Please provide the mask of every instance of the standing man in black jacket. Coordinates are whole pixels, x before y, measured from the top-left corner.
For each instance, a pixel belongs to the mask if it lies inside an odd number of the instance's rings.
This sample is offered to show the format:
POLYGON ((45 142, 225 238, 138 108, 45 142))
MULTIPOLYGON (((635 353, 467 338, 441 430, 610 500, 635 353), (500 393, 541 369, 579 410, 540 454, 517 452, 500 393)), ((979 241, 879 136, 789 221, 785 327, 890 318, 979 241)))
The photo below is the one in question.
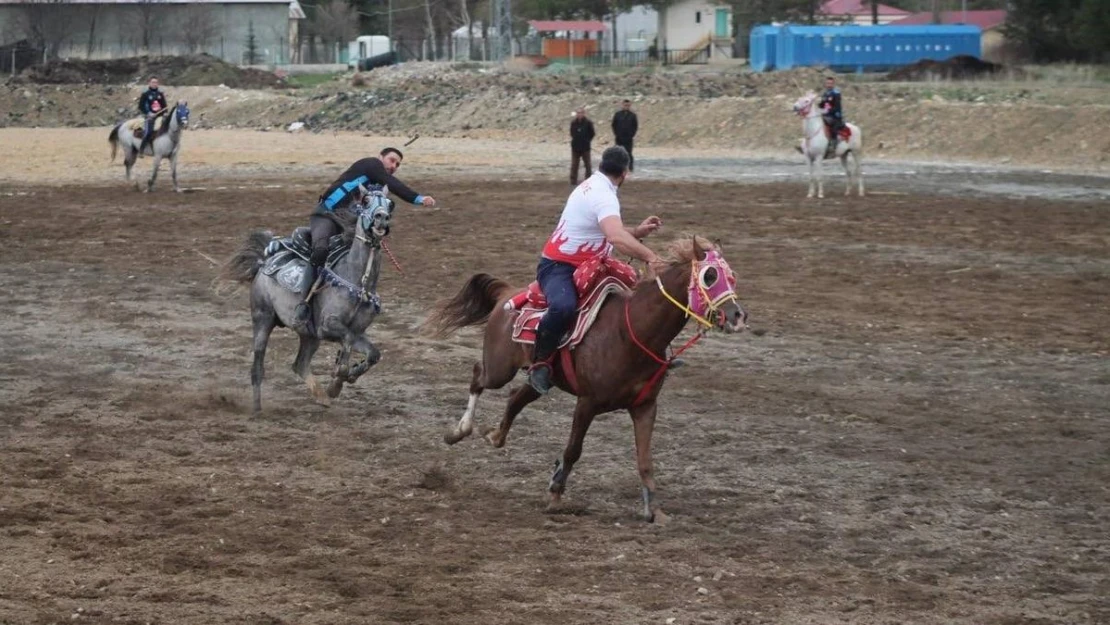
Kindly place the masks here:
POLYGON ((595 130, 592 121, 587 118, 584 107, 580 107, 576 110, 575 117, 570 126, 571 148, 572 156, 570 172, 570 182, 572 186, 577 186, 578 182, 579 160, 583 161, 585 168, 585 175, 587 179, 592 176, 591 155, 591 142, 595 135, 595 130))
POLYGON ((625 148, 629 155, 630 159, 629 171, 634 171, 633 143, 634 137, 638 129, 638 122, 637 115, 631 111, 631 103, 629 99, 624 99, 620 110, 615 113, 611 123, 612 129, 615 139, 615 144, 625 148))

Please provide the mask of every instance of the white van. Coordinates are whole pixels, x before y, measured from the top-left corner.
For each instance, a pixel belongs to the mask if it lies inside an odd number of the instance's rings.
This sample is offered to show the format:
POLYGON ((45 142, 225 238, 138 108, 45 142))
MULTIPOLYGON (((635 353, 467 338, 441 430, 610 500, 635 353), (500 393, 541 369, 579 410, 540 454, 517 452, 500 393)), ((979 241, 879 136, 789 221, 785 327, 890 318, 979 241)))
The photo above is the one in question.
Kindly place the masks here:
POLYGON ((357 69, 359 60, 387 53, 391 51, 391 45, 389 37, 381 35, 366 35, 357 37, 356 40, 349 42, 348 47, 348 67, 351 69, 357 69))

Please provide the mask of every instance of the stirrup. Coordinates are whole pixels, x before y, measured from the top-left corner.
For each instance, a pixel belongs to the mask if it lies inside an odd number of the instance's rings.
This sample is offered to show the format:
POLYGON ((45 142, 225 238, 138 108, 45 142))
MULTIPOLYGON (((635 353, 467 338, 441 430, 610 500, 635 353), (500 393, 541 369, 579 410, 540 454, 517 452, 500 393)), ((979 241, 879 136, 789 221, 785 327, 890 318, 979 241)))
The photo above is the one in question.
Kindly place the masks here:
POLYGON ((528 381, 530 386, 540 395, 544 395, 552 389, 553 385, 552 379, 553 375, 553 370, 550 364, 544 360, 531 365, 528 370, 528 381))

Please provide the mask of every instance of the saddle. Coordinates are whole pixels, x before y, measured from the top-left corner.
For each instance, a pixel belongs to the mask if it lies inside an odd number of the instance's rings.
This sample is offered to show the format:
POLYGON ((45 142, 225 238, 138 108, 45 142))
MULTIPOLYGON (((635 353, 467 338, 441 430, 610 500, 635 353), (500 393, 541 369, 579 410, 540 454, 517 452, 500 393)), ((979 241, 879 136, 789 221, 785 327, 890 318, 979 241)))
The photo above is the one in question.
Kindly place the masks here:
MULTIPOLYGON (((851 136, 851 131, 846 122, 840 129, 837 134, 838 140, 845 141, 849 140, 851 136)), ((826 122, 825 126, 826 132, 826 136, 831 138, 832 134, 830 125, 826 122)))
MULTIPOLYGON (((303 294, 310 288, 308 267, 311 254, 310 229, 306 227, 298 227, 289 237, 274 237, 267 246, 264 257, 264 262, 261 272, 265 275, 273 277, 281 286, 294 293, 303 294)), ((350 249, 350 243, 344 243, 342 235, 334 235, 329 240, 329 250, 325 266, 330 269, 344 258, 350 249)))
MULTIPOLYGON (((576 320, 571 331, 560 341, 559 348, 572 348, 583 340, 606 299, 614 293, 630 293, 638 279, 636 271, 629 265, 613 258, 598 256, 580 265, 574 273, 574 281, 579 302, 576 320)), ((547 303, 538 282, 534 282, 505 302, 505 310, 520 310, 513 322, 512 341, 523 344, 534 344, 539 323, 546 311, 547 303)))
MULTIPOLYGON (((145 119, 141 117, 131 119, 127 123, 127 125, 134 137, 141 140, 145 134, 145 119)), ((153 127, 153 131, 156 135, 161 128, 165 119, 164 114, 154 118, 153 127)))

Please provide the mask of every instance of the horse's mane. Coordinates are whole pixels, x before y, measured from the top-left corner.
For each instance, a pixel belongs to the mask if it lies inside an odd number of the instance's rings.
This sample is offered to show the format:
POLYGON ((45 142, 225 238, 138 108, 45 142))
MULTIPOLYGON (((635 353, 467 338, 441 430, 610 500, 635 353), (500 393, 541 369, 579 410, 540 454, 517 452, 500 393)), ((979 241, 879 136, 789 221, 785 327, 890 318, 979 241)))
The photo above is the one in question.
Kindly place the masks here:
POLYGON ((159 137, 168 134, 172 119, 172 117, 176 114, 177 102, 175 102, 172 106, 168 107, 163 115, 164 119, 154 134, 155 137, 159 137))
POLYGON ((668 244, 666 252, 673 264, 682 264, 701 259, 695 257, 694 246, 695 238, 699 247, 703 251, 717 250, 716 246, 706 238, 695 235, 684 235, 668 244))
POLYGON ((358 216, 356 212, 352 209, 354 202, 350 202, 347 206, 334 210, 331 214, 331 218, 341 229, 340 233, 344 244, 351 244, 356 233, 356 223, 358 216))

